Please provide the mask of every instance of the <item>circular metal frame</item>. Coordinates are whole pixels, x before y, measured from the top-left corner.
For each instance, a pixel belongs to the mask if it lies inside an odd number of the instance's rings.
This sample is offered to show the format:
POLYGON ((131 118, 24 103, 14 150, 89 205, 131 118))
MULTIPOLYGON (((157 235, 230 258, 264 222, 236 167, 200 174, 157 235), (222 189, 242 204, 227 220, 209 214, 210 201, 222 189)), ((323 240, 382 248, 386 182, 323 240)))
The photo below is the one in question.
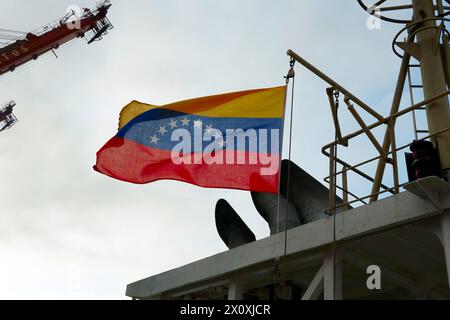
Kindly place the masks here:
MULTIPOLYGON (((367 12, 371 15, 376 17, 382 20, 394 23, 403 24, 408 24, 412 22, 412 20, 408 20, 398 19, 386 17, 377 13, 376 10, 375 10, 371 8, 378 7, 378 6, 386 1, 379 1, 376 3, 370 6, 365 5, 365 3, 361 0, 357 0, 360 6, 367 12)), ((445 0, 446 2, 450 4, 447 0, 445 0)))
MULTIPOLYGON (((397 51, 396 46, 398 39, 402 33, 406 31, 412 27, 414 27, 424 22, 433 20, 436 21, 441 21, 450 22, 450 19, 444 17, 450 15, 450 12, 446 12, 442 17, 429 18, 411 23, 402 28, 396 35, 392 43, 392 48, 394 52, 398 57, 403 58, 403 55, 402 55, 397 51)), ((419 28, 416 30, 412 31, 408 35, 407 41, 410 41, 417 33, 430 29, 439 29, 442 27, 438 26, 427 27, 419 28)), ((447 29, 441 29, 450 36, 450 34, 447 29)))

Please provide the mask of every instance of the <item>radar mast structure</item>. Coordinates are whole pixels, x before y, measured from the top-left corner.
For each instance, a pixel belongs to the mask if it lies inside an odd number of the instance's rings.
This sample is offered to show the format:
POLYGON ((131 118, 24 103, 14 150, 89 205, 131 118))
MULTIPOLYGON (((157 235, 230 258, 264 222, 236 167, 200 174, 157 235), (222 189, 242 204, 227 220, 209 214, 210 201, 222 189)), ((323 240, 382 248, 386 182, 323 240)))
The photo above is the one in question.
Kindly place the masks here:
MULTIPOLYGON (((418 0, 406 1, 406 4, 398 5, 398 1, 394 1, 397 5, 389 5, 394 2, 390 0, 382 0, 367 6, 364 0, 358 0, 359 5, 370 14, 386 21, 397 23, 404 23, 405 25, 394 38, 393 49, 396 54, 409 64, 401 69, 406 69, 411 97, 415 89, 421 89, 425 100, 431 99, 437 95, 446 91, 450 86, 450 57, 449 34, 445 24, 450 21, 447 17, 450 13, 450 6, 445 6, 442 0, 418 0), (411 68, 420 68, 422 84, 411 84, 411 68), (397 17, 399 15, 405 16, 411 15, 410 19, 405 20, 397 17), (418 63, 413 65, 410 61, 412 56, 418 63), (400 40, 403 34, 405 40, 400 40)), ((415 122, 416 134, 416 139, 419 133, 428 133, 439 154, 440 165, 444 176, 448 179, 450 171, 450 122, 450 108, 447 94, 425 105, 428 126, 427 130, 418 131, 415 122)), ((379 189, 384 171, 385 162, 379 160, 372 193, 376 193, 379 189)), ((378 196, 372 196, 372 200, 376 200, 378 196)), ((445 0, 446 5, 450 2, 445 0)), ((386 136, 385 141, 390 139, 386 136)))

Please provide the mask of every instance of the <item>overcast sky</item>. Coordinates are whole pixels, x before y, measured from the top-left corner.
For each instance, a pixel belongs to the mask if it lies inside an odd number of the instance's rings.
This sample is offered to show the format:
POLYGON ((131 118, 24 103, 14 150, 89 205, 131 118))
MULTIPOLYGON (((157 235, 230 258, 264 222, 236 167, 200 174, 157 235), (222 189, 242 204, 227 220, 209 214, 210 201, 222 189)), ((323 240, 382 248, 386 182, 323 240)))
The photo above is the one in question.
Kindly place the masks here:
MULTIPOLYGON (((17 101, 15 112, 20 121, 14 128, 0 134, 0 192, 2 201, 0 217, 0 299, 124 299, 126 284, 226 250, 215 229, 214 206, 220 197, 227 198, 258 238, 268 237, 269 228, 253 207, 249 192, 204 189, 178 182, 157 182, 146 185, 133 185, 111 179, 92 170, 97 150, 116 133, 119 111, 132 99, 153 104, 163 104, 189 98, 241 90, 282 85, 288 68, 287 49, 291 48, 336 79, 382 114, 387 114, 400 62, 390 49, 392 38, 401 26, 383 23, 380 30, 369 30, 366 26, 367 14, 352 0, 141 0, 121 1, 115 0, 109 18, 115 27, 104 40, 88 46, 84 40, 76 40, 57 51, 58 59, 49 54, 0 79, 0 102, 17 101)), ((334 137, 325 89, 327 85, 301 67, 297 66, 294 125, 293 160, 320 181, 327 175, 328 163, 319 150, 334 137)), ((69 5, 94 7, 95 1, 40 0, 38 5, 26 0, 0 0, 0 28, 30 31, 64 15, 69 5)), ((367 140, 362 139, 351 148, 349 158, 356 161, 374 153, 367 140)), ((345 133, 357 128, 343 107, 341 111, 345 133)), ((411 129, 405 124, 398 144, 412 141, 411 129)), ((358 191, 364 191, 359 182, 355 180, 358 191)))

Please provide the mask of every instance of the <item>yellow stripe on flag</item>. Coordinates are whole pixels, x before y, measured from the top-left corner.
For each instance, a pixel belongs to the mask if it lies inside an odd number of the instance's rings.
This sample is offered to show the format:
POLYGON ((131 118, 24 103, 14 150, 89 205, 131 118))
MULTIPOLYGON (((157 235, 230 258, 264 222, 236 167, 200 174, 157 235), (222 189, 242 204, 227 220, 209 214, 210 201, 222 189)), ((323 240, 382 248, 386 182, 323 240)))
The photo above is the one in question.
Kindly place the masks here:
POLYGON ((119 130, 124 127, 127 123, 141 114, 152 109, 158 108, 158 106, 142 103, 134 100, 127 105, 121 110, 119 118, 119 130))
POLYGON ((122 109, 119 122, 119 130, 130 121, 141 114, 152 109, 160 108, 190 114, 195 114, 201 116, 231 118, 280 118, 284 117, 284 109, 286 90, 285 86, 271 88, 251 90, 210 96, 182 101, 169 104, 162 106, 157 106, 133 101, 122 109))

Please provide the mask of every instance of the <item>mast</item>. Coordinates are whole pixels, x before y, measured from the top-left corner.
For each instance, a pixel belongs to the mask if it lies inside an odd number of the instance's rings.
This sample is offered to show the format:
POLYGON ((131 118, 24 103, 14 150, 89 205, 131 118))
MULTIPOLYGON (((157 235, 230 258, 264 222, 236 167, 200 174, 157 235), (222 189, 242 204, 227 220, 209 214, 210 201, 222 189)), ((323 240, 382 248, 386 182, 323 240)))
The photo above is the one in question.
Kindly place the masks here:
MULTIPOLYGON (((440 30, 436 26, 436 18, 433 2, 432 0, 413 0, 413 18, 415 22, 425 20, 419 23, 417 27, 424 30, 417 33, 417 46, 419 49, 420 55, 419 59, 423 85, 424 98, 428 99, 447 90, 447 86, 444 72, 443 61, 440 46, 440 30), (433 20, 426 20, 431 18, 433 20)), ((448 97, 446 96, 431 103, 426 106, 428 128, 431 135, 436 134, 450 127, 450 113, 448 97)), ((450 166, 450 132, 448 131, 440 135, 434 136, 432 140, 439 152, 441 167, 448 179, 450 166)))

